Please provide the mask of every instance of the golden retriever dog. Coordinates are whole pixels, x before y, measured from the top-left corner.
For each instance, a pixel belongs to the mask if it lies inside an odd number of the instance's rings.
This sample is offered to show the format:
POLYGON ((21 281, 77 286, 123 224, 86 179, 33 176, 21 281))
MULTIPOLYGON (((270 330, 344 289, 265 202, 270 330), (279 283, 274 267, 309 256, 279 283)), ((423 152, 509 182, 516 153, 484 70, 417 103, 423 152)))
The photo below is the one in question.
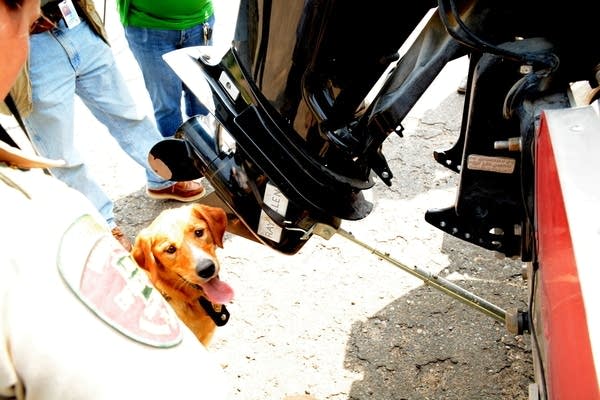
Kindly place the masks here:
POLYGON ((233 299, 233 289, 227 284, 219 279, 220 266, 216 254, 216 248, 223 248, 223 238, 227 224, 227 216, 223 209, 198 203, 162 211, 149 226, 140 231, 136 238, 131 254, 140 267, 146 271, 155 287, 171 305, 180 319, 193 331, 200 342, 207 346, 212 338, 216 327, 224 325, 230 316, 224 305, 233 299))

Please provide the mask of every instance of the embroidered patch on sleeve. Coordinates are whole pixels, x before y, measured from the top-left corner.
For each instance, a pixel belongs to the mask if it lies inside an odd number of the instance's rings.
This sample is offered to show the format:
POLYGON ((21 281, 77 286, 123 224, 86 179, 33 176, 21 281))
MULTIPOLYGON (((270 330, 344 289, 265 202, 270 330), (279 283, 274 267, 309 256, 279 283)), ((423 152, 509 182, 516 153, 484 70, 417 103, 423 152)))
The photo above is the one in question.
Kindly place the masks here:
POLYGON ((67 284, 80 300, 105 322, 126 336, 139 342, 156 347, 172 347, 181 342, 182 337, 180 324, 173 310, 153 287, 145 273, 109 232, 100 225, 90 216, 86 215, 79 218, 64 234, 59 249, 57 262, 59 271, 67 284))

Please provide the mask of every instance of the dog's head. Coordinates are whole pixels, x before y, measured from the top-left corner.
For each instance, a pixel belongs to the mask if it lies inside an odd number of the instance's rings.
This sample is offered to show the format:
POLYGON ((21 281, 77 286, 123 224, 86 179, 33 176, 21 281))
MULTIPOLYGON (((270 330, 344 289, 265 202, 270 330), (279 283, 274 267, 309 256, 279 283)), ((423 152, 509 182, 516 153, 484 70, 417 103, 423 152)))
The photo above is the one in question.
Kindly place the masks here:
POLYGON ((199 204, 194 204, 166 210, 160 213, 151 224, 137 235, 131 254, 140 267, 148 271, 155 286, 165 294, 172 297, 177 296, 188 297, 201 294, 200 290, 212 303, 223 304, 231 301, 233 290, 218 278, 220 267, 216 254, 216 247, 223 247, 223 238, 227 223, 226 213, 220 208, 199 204))

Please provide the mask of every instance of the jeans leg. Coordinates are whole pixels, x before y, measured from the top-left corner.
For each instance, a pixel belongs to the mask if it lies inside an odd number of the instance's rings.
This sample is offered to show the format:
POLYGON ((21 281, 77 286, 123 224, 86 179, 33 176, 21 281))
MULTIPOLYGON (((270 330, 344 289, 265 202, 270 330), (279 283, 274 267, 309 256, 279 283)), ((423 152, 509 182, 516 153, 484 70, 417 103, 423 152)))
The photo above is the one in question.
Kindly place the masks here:
MULTIPOLYGON (((183 83, 167 63, 162 59, 162 55, 174 50, 186 47, 212 44, 204 42, 203 28, 202 24, 186 30, 165 30, 130 27, 125 27, 125 33, 129 46, 141 69, 145 83, 153 104, 157 124, 163 136, 168 137, 173 135, 183 122, 182 93, 184 102, 186 116, 206 115, 209 111, 200 101, 183 83)), ((207 22, 212 28, 215 19, 212 15, 207 22)))
POLYGON ((167 63, 162 59, 162 55, 178 48, 180 37, 180 31, 149 29, 133 27, 125 27, 125 34, 130 48, 139 65, 143 75, 146 87, 150 95, 154 110, 156 122, 161 133, 164 137, 172 137, 183 122, 181 110, 182 82, 167 63))
POLYGON ((78 43, 76 50, 80 61, 77 70, 76 93, 99 121, 104 124, 120 146, 130 157, 145 169, 149 188, 160 189, 173 183, 166 181, 153 172, 148 163, 148 155, 152 146, 163 139, 151 119, 143 114, 129 92, 127 85, 118 68, 111 49, 91 30, 87 24, 81 24, 69 31, 68 35, 73 34, 78 43))
POLYGON ((66 167, 51 169, 52 174, 69 186, 83 193, 91 202, 105 219, 111 228, 115 225, 112 201, 93 177, 79 152, 74 145, 74 119, 73 115, 75 94, 75 74, 74 65, 78 60, 69 58, 70 45, 64 48, 57 39, 61 32, 54 33, 48 32, 32 35, 30 39, 30 54, 29 69, 32 86, 33 113, 23 119, 30 134, 32 143, 40 155, 66 161, 66 167))

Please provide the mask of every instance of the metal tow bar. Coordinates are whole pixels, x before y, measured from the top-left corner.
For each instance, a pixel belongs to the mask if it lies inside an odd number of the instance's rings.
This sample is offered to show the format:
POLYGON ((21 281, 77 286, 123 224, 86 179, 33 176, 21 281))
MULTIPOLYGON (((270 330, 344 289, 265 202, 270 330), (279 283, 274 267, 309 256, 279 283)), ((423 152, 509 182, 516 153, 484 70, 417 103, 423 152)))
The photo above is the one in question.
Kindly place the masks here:
POLYGON ((380 251, 357 239, 350 233, 340 228, 335 228, 326 224, 318 223, 313 226, 313 233, 327 240, 328 240, 336 233, 366 249, 377 256, 389 262, 399 268, 422 280, 427 284, 435 288, 501 322, 507 326, 508 330, 512 332, 511 325, 507 320, 507 314, 505 310, 445 279, 437 275, 424 270, 416 266, 410 267, 393 258, 388 254, 380 251))

